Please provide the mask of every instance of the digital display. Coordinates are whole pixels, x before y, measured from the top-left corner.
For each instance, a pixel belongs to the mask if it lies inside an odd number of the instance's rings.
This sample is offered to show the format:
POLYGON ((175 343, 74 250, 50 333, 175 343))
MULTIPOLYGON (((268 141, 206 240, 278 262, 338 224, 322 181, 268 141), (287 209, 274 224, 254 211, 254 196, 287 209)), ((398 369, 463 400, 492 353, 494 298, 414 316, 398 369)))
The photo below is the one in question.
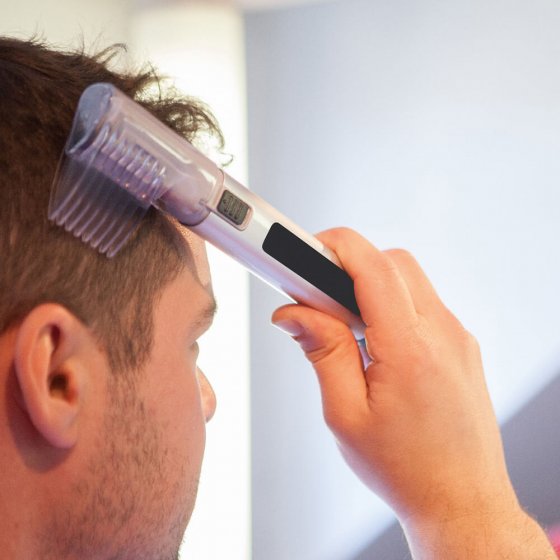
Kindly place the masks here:
POLYGON ((224 191, 218 205, 218 212, 220 213, 233 223, 239 226, 243 224, 249 210, 249 205, 244 202, 228 190, 224 190, 224 191))
POLYGON ((279 223, 273 223, 263 243, 263 249, 266 253, 335 300, 356 315, 360 317, 360 312, 355 298, 353 281, 347 273, 290 231, 279 223))

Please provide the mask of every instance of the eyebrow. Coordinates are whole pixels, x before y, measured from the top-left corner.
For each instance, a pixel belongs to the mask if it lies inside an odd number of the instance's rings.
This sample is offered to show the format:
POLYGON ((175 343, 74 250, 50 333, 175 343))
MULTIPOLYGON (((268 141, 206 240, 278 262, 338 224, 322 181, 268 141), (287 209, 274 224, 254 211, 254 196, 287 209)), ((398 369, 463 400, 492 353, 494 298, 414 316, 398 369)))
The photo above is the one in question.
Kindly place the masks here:
POLYGON ((193 331, 197 331, 203 327, 209 326, 217 312, 217 303, 214 297, 212 295, 211 300, 202 310, 197 316, 193 324, 193 331))

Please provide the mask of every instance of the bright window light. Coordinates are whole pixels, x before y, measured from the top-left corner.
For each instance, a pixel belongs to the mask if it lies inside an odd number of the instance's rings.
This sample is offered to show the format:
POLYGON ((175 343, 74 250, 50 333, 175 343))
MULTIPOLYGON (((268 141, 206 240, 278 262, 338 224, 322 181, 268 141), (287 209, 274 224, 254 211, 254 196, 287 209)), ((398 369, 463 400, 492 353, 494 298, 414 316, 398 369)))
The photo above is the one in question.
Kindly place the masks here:
MULTIPOLYGON (((250 557, 250 430, 249 403, 249 298, 247 273, 228 257, 209 247, 214 289, 219 309, 214 326, 201 342, 200 366, 212 383, 218 398, 217 413, 208 427, 207 445, 197 504, 182 549, 183 557, 192 560, 222 558, 245 560, 250 557)), ((187 95, 198 97, 209 105, 218 119, 226 139, 226 152, 234 157, 227 173, 244 183, 247 178, 245 85, 243 20, 237 11, 221 3, 192 2, 173 6, 153 7, 133 14, 130 24, 130 43, 137 61, 150 60, 162 74, 172 78, 177 88, 187 95)))

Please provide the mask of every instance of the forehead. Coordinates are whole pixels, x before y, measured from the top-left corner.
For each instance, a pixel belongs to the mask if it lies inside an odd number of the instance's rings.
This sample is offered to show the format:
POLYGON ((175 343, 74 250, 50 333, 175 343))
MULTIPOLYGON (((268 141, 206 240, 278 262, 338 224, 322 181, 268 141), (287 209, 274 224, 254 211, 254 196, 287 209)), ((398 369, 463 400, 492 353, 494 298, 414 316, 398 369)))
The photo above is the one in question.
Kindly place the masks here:
POLYGON ((163 291, 159 306, 160 321, 169 332, 182 332, 186 326, 192 333, 199 327, 205 326, 212 318, 216 309, 216 304, 213 292, 205 242, 197 235, 181 227, 175 230, 180 233, 181 239, 176 240, 183 244, 185 249, 184 255, 185 263, 178 275, 163 291))
POLYGON ((210 270, 206 248, 204 240, 187 228, 181 227, 180 232, 188 248, 193 260, 192 273, 201 285, 203 287, 212 295, 212 291, 210 270))

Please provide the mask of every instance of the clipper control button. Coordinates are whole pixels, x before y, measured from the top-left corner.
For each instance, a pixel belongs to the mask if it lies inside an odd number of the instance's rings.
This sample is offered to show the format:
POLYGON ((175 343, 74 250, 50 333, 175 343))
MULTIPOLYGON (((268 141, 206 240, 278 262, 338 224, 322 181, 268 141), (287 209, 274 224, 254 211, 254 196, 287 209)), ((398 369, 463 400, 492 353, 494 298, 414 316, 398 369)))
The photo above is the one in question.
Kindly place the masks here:
POLYGON ((245 219, 249 210, 249 205, 244 202, 228 190, 224 190, 224 191, 217 207, 218 212, 236 225, 241 226, 245 219))

